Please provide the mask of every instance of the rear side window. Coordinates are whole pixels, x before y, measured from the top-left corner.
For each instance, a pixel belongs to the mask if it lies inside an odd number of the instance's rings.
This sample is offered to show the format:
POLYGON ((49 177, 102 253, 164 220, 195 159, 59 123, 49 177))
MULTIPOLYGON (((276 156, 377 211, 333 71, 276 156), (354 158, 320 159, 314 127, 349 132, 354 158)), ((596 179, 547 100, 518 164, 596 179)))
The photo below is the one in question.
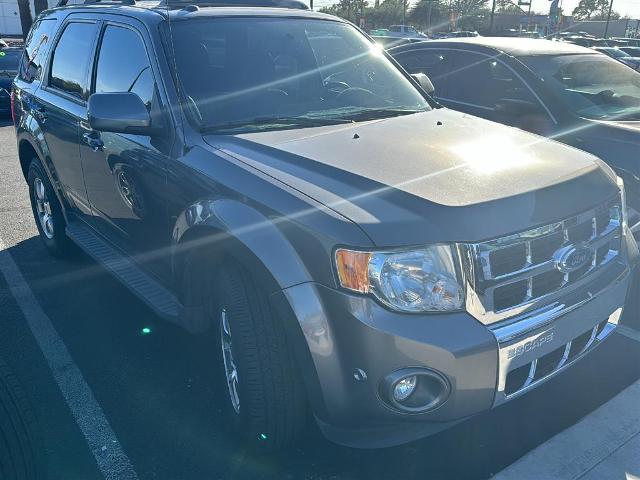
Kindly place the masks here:
POLYGON ((149 60, 141 37, 131 29, 109 25, 105 30, 99 53, 96 75, 95 92, 135 92, 150 109, 155 87, 149 60))
POLYGON ((37 79, 41 78, 42 65, 45 59, 45 55, 52 40, 57 22, 53 17, 35 20, 26 40, 24 53, 21 61, 18 75, 20 79, 30 83, 37 79))
POLYGON ((50 85, 58 89, 81 99, 86 99, 88 95, 88 68, 91 57, 93 43, 97 27, 95 23, 88 23, 72 22, 67 25, 56 46, 53 56, 50 78, 50 85))

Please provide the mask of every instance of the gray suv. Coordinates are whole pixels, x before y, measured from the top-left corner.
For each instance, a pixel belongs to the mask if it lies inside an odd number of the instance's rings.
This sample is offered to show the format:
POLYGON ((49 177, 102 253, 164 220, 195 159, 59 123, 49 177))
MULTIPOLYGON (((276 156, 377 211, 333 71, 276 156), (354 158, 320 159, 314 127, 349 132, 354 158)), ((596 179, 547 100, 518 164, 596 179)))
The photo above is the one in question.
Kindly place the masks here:
POLYGON ((20 160, 30 193, 35 220, 44 243, 54 255, 71 256, 78 247, 97 260, 161 317, 209 337, 217 359, 211 366, 232 427, 247 440, 265 449, 293 444, 311 417, 330 440, 350 446, 377 447, 398 444, 430 434, 522 395, 559 373, 597 346, 617 327, 638 252, 626 225, 624 187, 609 167, 586 153, 513 129, 440 107, 425 91, 426 79, 411 77, 354 26, 340 19, 303 9, 295 2, 233 7, 208 4, 128 2, 62 6, 45 12, 34 22, 11 94, 20 160))

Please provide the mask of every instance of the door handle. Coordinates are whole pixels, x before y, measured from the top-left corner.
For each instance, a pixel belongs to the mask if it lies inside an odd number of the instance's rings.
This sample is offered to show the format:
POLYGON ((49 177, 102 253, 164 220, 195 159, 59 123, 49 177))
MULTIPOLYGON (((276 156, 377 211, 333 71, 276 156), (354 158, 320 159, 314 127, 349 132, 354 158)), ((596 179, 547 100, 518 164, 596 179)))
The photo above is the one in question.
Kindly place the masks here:
POLYGON ((101 150, 104 146, 104 142, 100 138, 98 132, 87 132, 82 135, 82 137, 85 143, 95 152, 101 150))

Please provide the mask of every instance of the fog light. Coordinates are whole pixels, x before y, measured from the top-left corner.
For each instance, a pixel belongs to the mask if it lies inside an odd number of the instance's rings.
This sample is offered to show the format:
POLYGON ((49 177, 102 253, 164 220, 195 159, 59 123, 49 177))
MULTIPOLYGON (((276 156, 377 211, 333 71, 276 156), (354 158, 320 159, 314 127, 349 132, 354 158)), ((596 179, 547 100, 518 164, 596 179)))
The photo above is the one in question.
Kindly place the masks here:
POLYGON ((434 370, 424 367, 408 367, 392 372, 382 379, 379 385, 380 398, 392 409, 405 413, 423 413, 435 409, 444 403, 449 396, 450 390, 449 383, 444 375, 434 370))
POLYGON ((417 382, 417 376, 410 376, 402 379, 395 385, 393 393, 394 399, 399 402, 406 400, 415 390, 417 382))

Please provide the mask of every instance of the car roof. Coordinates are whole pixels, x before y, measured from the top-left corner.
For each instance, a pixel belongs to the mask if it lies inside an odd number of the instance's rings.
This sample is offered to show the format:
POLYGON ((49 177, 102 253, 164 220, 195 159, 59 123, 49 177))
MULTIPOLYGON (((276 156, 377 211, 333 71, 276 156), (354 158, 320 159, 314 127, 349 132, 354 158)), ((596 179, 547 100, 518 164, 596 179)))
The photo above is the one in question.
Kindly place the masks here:
POLYGON ((470 47, 471 50, 484 51, 490 50, 502 52, 515 57, 527 55, 573 54, 582 54, 595 53, 591 49, 566 42, 562 42, 539 39, 527 38, 501 37, 464 37, 460 38, 438 39, 415 43, 410 46, 403 46, 397 47, 391 51, 407 50, 423 46, 431 48, 442 47, 457 47, 461 46, 470 47))
POLYGON ((98 2, 86 4, 72 4, 51 9, 46 13, 59 11, 90 12, 99 11, 103 13, 122 14, 143 19, 152 16, 170 17, 171 21, 184 20, 191 18, 216 17, 273 17, 304 18, 330 20, 344 22, 344 20, 334 16, 313 11, 293 8, 253 6, 222 6, 200 5, 193 9, 194 4, 184 3, 184 7, 180 8, 173 5, 169 8, 165 7, 163 1, 153 0, 143 0, 130 4, 111 2, 98 2))

